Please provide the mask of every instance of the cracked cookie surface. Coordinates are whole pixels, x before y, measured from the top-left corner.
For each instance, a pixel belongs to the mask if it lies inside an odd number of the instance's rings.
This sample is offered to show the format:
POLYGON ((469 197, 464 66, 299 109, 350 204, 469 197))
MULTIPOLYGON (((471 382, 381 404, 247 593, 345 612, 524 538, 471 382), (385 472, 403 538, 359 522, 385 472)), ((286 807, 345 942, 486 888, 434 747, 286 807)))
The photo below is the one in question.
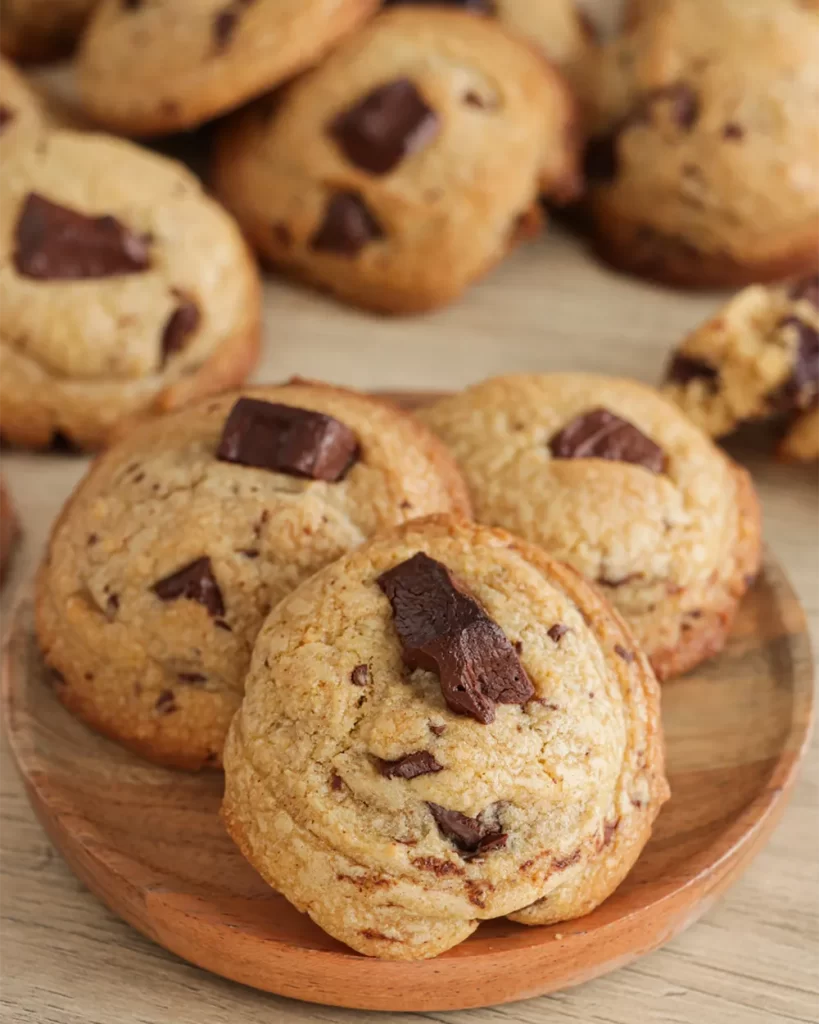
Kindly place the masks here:
POLYGON ((36 146, 15 147, 5 155, 0 180, 0 299, 3 309, 0 431, 5 439, 25 446, 44 447, 58 434, 85 449, 102 446, 125 421, 166 410, 198 396, 241 384, 254 363, 259 339, 261 305, 258 272, 234 221, 202 191, 196 178, 180 165, 119 139, 57 130, 45 134, 36 146))
MULTIPOLYGON (((485 919, 518 912, 532 925, 586 914, 614 890, 639 855, 668 791, 664 775, 658 687, 647 662, 617 615, 575 572, 507 534, 448 517, 432 517, 378 536, 310 579, 280 604, 259 633, 242 705, 232 724, 225 750, 226 791, 222 815, 235 842, 264 878, 328 932, 364 954, 393 959, 433 957, 463 940, 485 919), (406 628, 427 630, 425 615, 440 609, 429 590, 420 608, 402 608, 393 586, 403 578, 410 601, 417 592, 419 560, 438 564, 500 630, 503 644, 516 651, 529 683, 504 694, 489 723, 453 710, 436 672, 408 664, 406 628)), ((434 642, 441 653, 450 643, 473 668, 474 644, 456 631, 434 642)), ((474 674, 466 672, 467 690, 477 684, 474 674)))
POLYGON ((236 107, 318 62, 325 52, 377 10, 379 0, 198 0, 194 5, 186 0, 104 0, 84 36, 78 60, 79 84, 85 108, 98 123, 127 135, 144 136, 188 129, 236 107))
MULTIPOLYGON (((225 732, 238 703, 256 632, 273 605, 311 573, 362 542, 374 531, 429 512, 469 511, 460 475, 439 442, 408 415, 366 396, 320 385, 297 383, 242 392, 247 397, 321 415, 307 422, 338 422, 354 432, 358 446, 354 460, 336 482, 236 461, 236 451, 222 446, 237 394, 208 399, 139 427, 100 458, 73 495, 54 528, 46 560, 40 570, 36 604, 38 637, 47 662, 55 671, 57 694, 66 706, 92 726, 153 761, 190 768, 219 764, 225 732)), ((241 436, 238 454, 252 452, 254 440, 271 441, 263 425, 249 423, 241 436)), ((308 435, 283 433, 293 444, 283 454, 307 451, 308 435)), ((302 460, 298 472, 322 473, 302 460)))
POLYGON ((505 32, 494 20, 447 9, 406 6, 386 11, 341 45, 319 68, 305 75, 276 98, 261 101, 227 123, 216 145, 213 173, 215 191, 236 216, 258 251, 279 267, 352 303, 387 312, 413 312, 445 304, 498 262, 518 242, 539 229, 541 218, 538 196, 540 189, 558 198, 573 195, 578 183, 574 106, 564 81, 529 44, 505 32))
POLYGON ((638 382, 581 374, 511 375, 490 379, 421 411, 421 417, 447 444, 467 479, 477 520, 500 526, 542 546, 551 556, 566 561, 597 584, 628 622, 661 678, 681 673, 722 648, 737 605, 758 567, 760 544, 759 506, 748 474, 730 460, 668 400, 638 382))

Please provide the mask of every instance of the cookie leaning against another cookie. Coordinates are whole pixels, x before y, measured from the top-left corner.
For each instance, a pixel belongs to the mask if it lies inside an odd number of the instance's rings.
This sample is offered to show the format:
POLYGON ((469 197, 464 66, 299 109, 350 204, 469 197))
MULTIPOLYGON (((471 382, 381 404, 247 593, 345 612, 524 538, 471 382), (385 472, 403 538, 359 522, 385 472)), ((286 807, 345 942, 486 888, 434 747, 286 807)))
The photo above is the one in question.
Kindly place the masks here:
POLYGON ((612 893, 639 856, 668 791, 664 775, 658 688, 648 663, 619 617, 574 571, 509 535, 449 517, 432 517, 379 536, 313 577, 280 604, 259 633, 242 703, 226 741, 224 821, 241 850, 266 880, 329 933, 363 954, 401 961, 435 956, 465 939, 483 920, 520 912, 525 923, 563 920, 586 914, 612 893))
POLYGON ((272 606, 305 578, 381 529, 430 512, 469 512, 465 488, 456 468, 439 442, 407 414, 365 395, 305 382, 210 398, 141 426, 97 460, 57 521, 38 580, 36 608, 38 637, 47 663, 55 670, 59 699, 88 724, 153 761, 188 768, 218 765, 227 725, 239 702, 256 632, 272 606))
POLYGON ((0 168, 0 302, 3 312, 0 342, 4 372, 0 376, 0 432, 7 441, 31 447, 47 447, 58 433, 85 449, 103 446, 124 422, 171 409, 195 397, 239 385, 254 365, 259 341, 261 305, 258 271, 235 223, 202 189, 195 177, 179 164, 108 136, 59 131, 46 134, 38 146, 13 147, 0 168))
POLYGON ((385 11, 337 49, 322 66, 298 80, 272 102, 264 100, 227 123, 216 148, 213 178, 216 191, 237 217, 258 250, 278 266, 352 303, 386 312, 415 312, 450 302, 540 224, 539 188, 556 197, 572 195, 578 183, 573 103, 563 79, 525 42, 508 34, 493 20, 447 9, 406 6, 385 11))
POLYGON ((510 375, 491 379, 421 411, 421 418, 445 441, 465 475, 478 521, 503 527, 535 543, 597 583, 629 624, 661 679, 682 673, 722 649, 739 601, 757 570, 760 557, 759 507, 749 475, 724 455, 680 410, 653 390, 636 382, 583 374, 510 375))
POLYGON ((692 287, 726 287, 784 278, 813 270, 819 245, 819 100, 819 7, 780 0, 668 0, 641 6, 630 30, 604 48, 600 58, 588 63, 584 98, 594 98, 594 136, 586 157, 590 206, 598 248, 604 258, 622 269, 673 284, 692 287))
POLYGON ((158 135, 191 128, 241 105, 313 65, 344 36, 377 11, 378 0, 214 0, 158 0, 127 2, 120 0, 103 0, 83 39, 78 62, 79 85, 85 108, 96 121, 112 130, 132 136, 158 135))

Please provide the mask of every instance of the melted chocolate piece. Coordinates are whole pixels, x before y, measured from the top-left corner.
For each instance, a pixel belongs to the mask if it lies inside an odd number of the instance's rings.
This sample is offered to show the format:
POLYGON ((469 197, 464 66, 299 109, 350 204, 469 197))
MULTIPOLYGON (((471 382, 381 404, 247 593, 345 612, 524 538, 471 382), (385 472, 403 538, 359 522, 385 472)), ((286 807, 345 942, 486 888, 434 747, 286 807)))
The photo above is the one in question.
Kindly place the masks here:
POLYGON ((571 628, 562 623, 556 623, 547 631, 547 635, 556 643, 559 643, 561 639, 567 632, 571 631, 571 628))
POLYGON ((235 403, 224 426, 217 453, 220 460, 311 479, 336 482, 343 478, 358 456, 357 438, 351 429, 331 416, 305 409, 243 397, 235 403))
POLYGON ((368 242, 384 238, 384 231, 375 217, 367 207, 358 192, 337 192, 330 200, 327 206, 324 219, 310 240, 310 247, 316 251, 330 252, 341 256, 354 257, 368 242))
POLYGON ((154 584, 151 589, 163 601, 186 599, 195 601, 203 605, 211 617, 219 617, 224 615, 225 611, 222 595, 216 579, 213 573, 210 557, 202 557, 154 584))
POLYGON ((447 704, 455 713, 469 715, 486 725, 494 720, 496 703, 524 704, 533 697, 534 690, 510 641, 474 598, 454 579, 445 565, 420 552, 381 575, 377 582, 392 605, 395 627, 402 644, 405 663, 411 668, 422 668, 439 674, 442 693, 447 704))
POLYGON ((171 313, 164 327, 161 342, 162 366, 171 355, 183 349, 188 338, 198 327, 201 319, 199 308, 196 303, 180 294, 178 307, 171 313))
POLYGON ((819 308, 819 274, 815 274, 798 281, 793 284, 788 293, 790 298, 794 300, 805 300, 811 303, 814 307, 819 308))
POLYGON ((796 317, 788 317, 780 322, 779 327, 797 331, 798 338, 793 367, 789 378, 772 397, 772 404, 780 411, 807 408, 819 390, 819 333, 815 328, 796 317))
POLYGON ((145 271, 150 265, 147 241, 132 232, 113 216, 89 217, 57 204, 35 193, 30 193, 25 201, 15 229, 14 263, 19 275, 38 280, 71 280, 107 277, 145 271))
POLYGON ((352 107, 336 116, 327 130, 352 164, 375 175, 382 175, 391 171, 407 156, 428 144, 437 133, 439 126, 438 116, 427 104, 411 80, 406 78, 401 78, 374 89, 352 107))
POLYGON ((380 771, 383 776, 389 779, 399 778, 408 780, 420 776, 441 771, 443 767, 429 751, 421 750, 406 755, 394 761, 380 760, 380 771))
POLYGON ((625 462, 640 465, 654 473, 663 473, 666 460, 663 450, 632 424, 603 408, 596 408, 575 418, 553 437, 548 446, 556 459, 593 458, 625 462))
POLYGON ((673 356, 667 371, 667 381, 684 385, 695 379, 701 379, 707 381, 711 390, 716 391, 719 378, 719 370, 703 360, 678 353, 673 356))
POLYGON ((369 667, 365 664, 360 664, 354 668, 351 674, 351 682, 357 686, 366 686, 369 682, 370 678, 369 667))
POLYGON ((473 818, 454 810, 450 810, 432 802, 426 802, 441 834, 452 842, 460 851, 473 854, 485 852, 490 849, 505 845, 506 836, 497 825, 488 825, 478 818, 473 818))

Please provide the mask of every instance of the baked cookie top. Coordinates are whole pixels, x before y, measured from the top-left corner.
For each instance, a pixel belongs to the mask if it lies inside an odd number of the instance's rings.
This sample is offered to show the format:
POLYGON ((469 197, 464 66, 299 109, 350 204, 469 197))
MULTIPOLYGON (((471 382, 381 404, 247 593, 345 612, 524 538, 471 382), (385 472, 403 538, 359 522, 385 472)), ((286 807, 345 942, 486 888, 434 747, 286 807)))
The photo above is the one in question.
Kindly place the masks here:
POLYGON ((536 205, 539 189, 568 197, 577 185, 573 103, 563 80, 528 43, 505 32, 495 21, 447 9, 405 6, 387 10, 346 41, 321 66, 294 83, 273 102, 264 100, 228 123, 217 145, 213 177, 217 192, 236 215, 259 250, 276 263, 362 305, 390 311, 420 310, 448 301, 502 257, 538 220, 536 205))
POLYGON ((633 381, 582 374, 498 376, 421 411, 422 418, 446 442, 465 475, 478 521, 505 528, 540 545, 553 557, 564 560, 604 588, 607 596, 627 620, 662 676, 669 674, 662 662, 687 631, 696 631, 707 609, 734 603, 747 584, 743 577, 757 570, 759 530, 755 499, 745 476, 680 410, 654 390, 633 381))
POLYGON ((4 433, 15 434, 13 420, 26 415, 22 397, 33 409, 51 401, 58 420, 61 405, 83 405, 91 442, 115 421, 173 385, 192 386, 200 369, 234 340, 244 372, 255 345, 260 313, 259 278, 235 223, 202 189, 196 178, 179 164, 108 136, 60 131, 47 134, 37 147, 17 147, 5 157, 0 180, 0 299, 4 311, 2 328, 4 433))
POLYGON ((788 0, 668 0, 640 7, 628 31, 605 48, 601 57, 588 64, 595 136, 588 152, 587 169, 597 225, 615 258, 636 238, 636 251, 619 255, 647 274, 701 284, 782 277, 814 262, 819 230, 819 120, 814 115, 819 103, 819 7, 788 0))
POLYGON ((632 638, 603 600, 569 568, 550 561, 541 551, 504 533, 447 517, 432 517, 377 537, 312 578, 278 606, 259 634, 241 708, 231 726, 225 752, 226 790, 223 815, 233 838, 261 874, 324 929, 362 953, 393 959, 432 957, 468 937, 479 921, 515 911, 548 894, 574 893, 562 912, 569 918, 592 890, 598 903, 615 887, 645 841, 666 793, 657 683, 632 638))
POLYGON ((800 413, 819 401, 819 273, 775 287, 755 285, 742 290, 704 324, 688 334, 670 360, 664 391, 699 426, 714 438, 727 435, 748 421, 775 419, 800 413))
POLYGON ((79 55, 79 87, 87 110, 99 123, 125 134, 140 135, 160 134, 190 128, 235 107, 311 66, 330 48, 379 8, 378 0, 222 0, 116 0, 103 0, 84 36, 79 55))
POLYGON ((5 159, 12 147, 30 144, 40 136, 44 128, 46 117, 41 99, 10 61, 0 58, 0 151, 5 159))
POLYGON ((93 726, 153 760, 185 767, 218 764, 225 731, 241 697, 243 680, 257 630, 272 606, 309 574, 359 544, 377 530, 429 512, 469 511, 459 472, 435 438, 409 416, 388 405, 356 393, 302 382, 230 394, 198 403, 141 426, 100 458, 75 493, 54 529, 47 558, 38 577, 37 629, 46 660, 61 675, 60 698, 93 726))

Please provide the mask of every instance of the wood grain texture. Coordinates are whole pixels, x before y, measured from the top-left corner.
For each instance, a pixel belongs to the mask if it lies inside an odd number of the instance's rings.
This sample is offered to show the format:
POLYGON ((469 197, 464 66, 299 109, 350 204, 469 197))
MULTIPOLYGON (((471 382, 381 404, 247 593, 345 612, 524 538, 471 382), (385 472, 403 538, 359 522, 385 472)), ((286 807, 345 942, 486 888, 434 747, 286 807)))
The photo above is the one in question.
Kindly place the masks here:
POLYGON ((654 836, 628 879, 605 904, 583 919, 551 927, 528 928, 503 920, 485 924, 465 943, 436 960, 412 964, 374 961, 357 955, 328 936, 264 884, 231 845, 218 816, 222 785, 219 775, 175 773, 143 763, 76 722, 56 700, 32 632, 30 603, 24 600, 12 624, 3 670, 3 707, 11 746, 32 804, 49 836, 81 880, 116 912, 150 938, 188 960, 230 978, 283 995, 333 1005, 396 1011, 465 1009, 531 997, 591 979, 660 946, 692 923, 741 872, 769 837, 790 792, 809 732, 813 689, 810 653, 801 608, 779 567, 769 558, 757 583, 744 602, 726 652, 695 673, 664 687, 664 717, 672 798, 658 820, 654 836))

